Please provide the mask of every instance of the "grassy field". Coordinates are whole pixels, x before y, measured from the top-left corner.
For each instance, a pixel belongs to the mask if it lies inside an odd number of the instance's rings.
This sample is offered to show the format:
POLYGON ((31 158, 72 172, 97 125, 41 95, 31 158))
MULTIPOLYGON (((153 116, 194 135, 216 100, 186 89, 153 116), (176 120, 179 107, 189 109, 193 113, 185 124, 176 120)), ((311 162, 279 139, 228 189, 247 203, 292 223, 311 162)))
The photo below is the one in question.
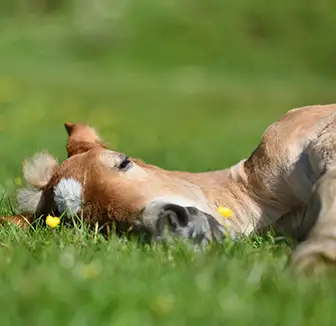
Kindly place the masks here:
MULTIPOLYGON (((308 23, 316 9, 320 15, 315 21, 319 28, 297 24, 284 28, 287 17, 297 17, 291 7, 274 9, 274 27, 265 17, 270 5, 260 0, 267 8, 257 16, 258 11, 240 0, 229 8, 234 13, 251 13, 249 21, 263 38, 263 42, 254 42, 239 29, 223 37, 221 31, 240 24, 234 15, 220 14, 220 2, 211 0, 208 7, 188 10, 188 5, 175 12, 177 1, 161 12, 152 1, 146 0, 147 12, 133 10, 119 15, 126 18, 120 22, 113 15, 106 22, 93 14, 85 31, 79 31, 70 14, 39 17, 21 13, 0 18, 0 214, 7 215, 17 210, 12 199, 16 188, 21 184, 21 164, 23 159, 42 149, 47 149, 61 160, 65 158, 66 133, 62 124, 66 121, 85 121, 96 127, 110 147, 169 169, 203 171, 226 167, 249 155, 257 144, 265 128, 292 107, 335 102, 334 49, 322 35, 332 24, 334 17, 324 1, 316 8, 311 4, 305 12, 308 23), (118 26, 109 34, 111 20, 118 26)), ((183 245, 165 248, 158 246, 146 247, 114 238, 110 242, 84 228, 80 230, 59 229, 18 231, 14 226, 0 228, 0 326, 19 325, 121 325, 332 325, 336 315, 335 279, 331 277, 316 280, 295 277, 285 268, 290 248, 278 239, 247 239, 239 243, 210 247, 200 254, 183 245)))

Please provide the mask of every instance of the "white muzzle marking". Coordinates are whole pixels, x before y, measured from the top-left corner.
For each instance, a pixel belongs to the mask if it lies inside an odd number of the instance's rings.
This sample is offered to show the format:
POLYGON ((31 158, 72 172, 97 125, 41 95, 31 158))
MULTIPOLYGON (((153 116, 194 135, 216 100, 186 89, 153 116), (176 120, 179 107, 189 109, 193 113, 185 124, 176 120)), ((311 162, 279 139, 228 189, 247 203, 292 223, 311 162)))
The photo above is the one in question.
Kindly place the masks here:
POLYGON ((54 188, 54 199, 58 209, 60 213, 68 212, 72 216, 78 213, 82 206, 82 187, 81 183, 74 179, 69 178, 67 179, 62 179, 54 188))

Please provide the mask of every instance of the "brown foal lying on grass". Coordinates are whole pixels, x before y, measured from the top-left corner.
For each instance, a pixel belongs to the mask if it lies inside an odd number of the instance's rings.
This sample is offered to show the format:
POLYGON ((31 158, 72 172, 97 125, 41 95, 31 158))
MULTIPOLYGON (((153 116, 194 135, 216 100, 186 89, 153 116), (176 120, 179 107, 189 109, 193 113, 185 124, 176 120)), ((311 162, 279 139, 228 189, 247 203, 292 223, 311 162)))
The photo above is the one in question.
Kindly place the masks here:
MULTIPOLYGON (((59 165, 53 157, 43 152, 24 163, 23 172, 28 186, 18 192, 18 202, 23 212, 37 215, 64 214, 68 218, 76 214, 82 216, 91 225, 97 223, 101 226, 114 222, 120 231, 131 227, 138 232, 147 234, 156 239, 161 239, 167 230, 170 235, 191 239, 203 243, 215 240, 221 241, 225 236, 248 235, 258 232, 263 232, 271 227, 276 233, 289 235, 300 242, 305 240, 313 226, 317 227, 324 219, 320 218, 318 212, 311 213, 309 206, 314 185, 335 164, 336 152, 336 104, 311 106, 295 109, 290 111, 266 130, 259 145, 248 158, 227 169, 202 173, 192 173, 176 171, 168 171, 108 149, 102 142, 96 132, 85 124, 65 124, 69 137, 67 145, 68 159, 59 165), (234 214, 224 219, 217 209, 221 206, 229 208, 234 214)), ((309 252, 298 249, 294 262, 312 258, 309 252)), ((336 241, 332 241, 332 248, 336 249, 336 241)))

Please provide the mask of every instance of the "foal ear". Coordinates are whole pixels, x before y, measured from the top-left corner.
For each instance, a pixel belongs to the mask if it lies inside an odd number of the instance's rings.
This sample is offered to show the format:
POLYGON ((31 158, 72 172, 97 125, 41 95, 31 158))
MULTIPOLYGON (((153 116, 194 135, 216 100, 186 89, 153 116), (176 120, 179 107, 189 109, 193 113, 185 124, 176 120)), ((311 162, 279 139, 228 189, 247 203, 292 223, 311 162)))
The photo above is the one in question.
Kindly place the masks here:
POLYGON ((68 138, 66 146, 68 157, 74 156, 73 155, 86 152, 94 148, 100 147, 103 148, 108 148, 102 141, 96 130, 85 123, 77 123, 65 122, 64 126, 68 134, 68 138))
POLYGON ((65 122, 64 125, 67 132, 69 136, 70 136, 73 130, 75 124, 70 122, 65 122))

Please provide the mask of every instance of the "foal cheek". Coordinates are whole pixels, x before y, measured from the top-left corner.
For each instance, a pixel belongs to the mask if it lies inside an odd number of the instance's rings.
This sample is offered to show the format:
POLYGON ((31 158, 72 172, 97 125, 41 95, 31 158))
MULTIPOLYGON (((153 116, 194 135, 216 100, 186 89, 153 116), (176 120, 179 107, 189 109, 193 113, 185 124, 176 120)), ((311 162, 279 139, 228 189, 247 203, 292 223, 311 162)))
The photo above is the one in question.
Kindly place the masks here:
POLYGON ((101 224, 115 222, 123 222, 132 223, 141 209, 143 201, 143 199, 136 196, 127 196, 123 195, 123 191, 119 189, 108 190, 104 189, 99 189, 95 187, 95 189, 87 189, 84 196, 84 204, 82 212, 84 220, 92 224, 96 223, 101 224))

